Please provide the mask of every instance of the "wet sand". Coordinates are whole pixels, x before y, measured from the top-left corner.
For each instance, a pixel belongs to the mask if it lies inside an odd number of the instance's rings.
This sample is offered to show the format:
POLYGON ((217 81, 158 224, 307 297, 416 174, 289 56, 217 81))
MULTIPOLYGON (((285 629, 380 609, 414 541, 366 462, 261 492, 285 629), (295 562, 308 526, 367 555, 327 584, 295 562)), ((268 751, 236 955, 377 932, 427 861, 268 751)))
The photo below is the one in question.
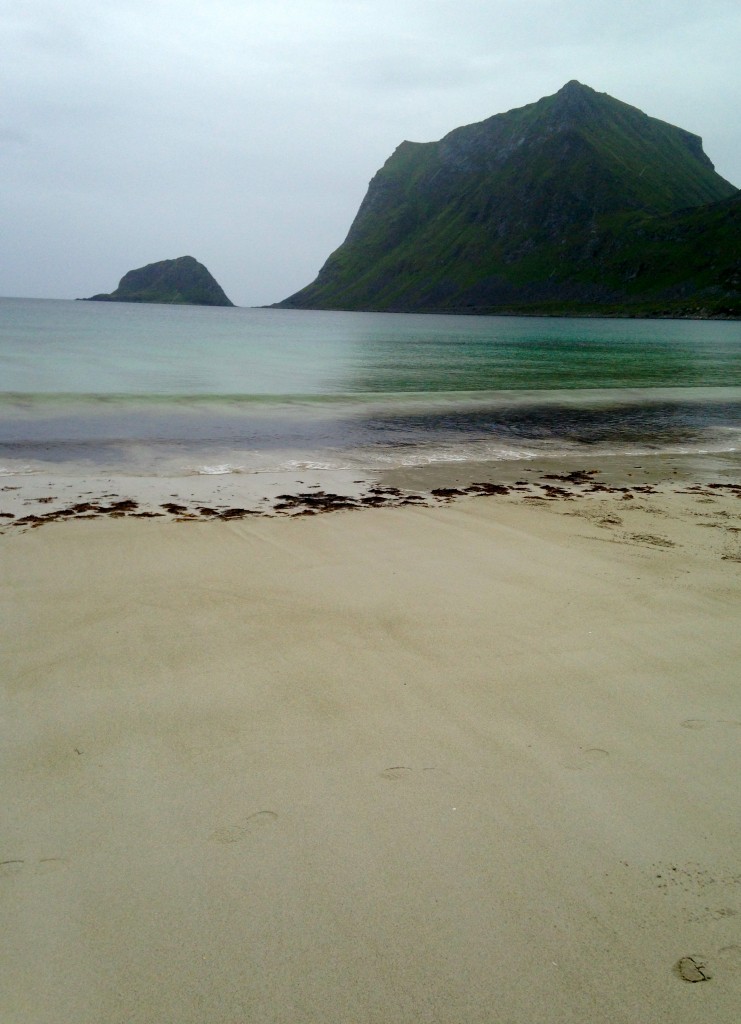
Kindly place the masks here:
POLYGON ((214 493, 139 495, 117 488, 83 498, 102 507, 47 520, 18 520, 80 503, 81 494, 22 493, 0 539, 3 676, 3 822, 0 841, 2 1019, 13 1024, 308 1022, 442 1022, 735 1024, 741 1002, 740 734, 741 503, 737 476, 650 478, 552 465, 514 480, 388 479, 344 487, 313 479, 243 515, 223 517, 214 493), (303 497, 319 492, 354 498, 332 515, 303 497), (375 492, 383 507, 356 509, 375 492))

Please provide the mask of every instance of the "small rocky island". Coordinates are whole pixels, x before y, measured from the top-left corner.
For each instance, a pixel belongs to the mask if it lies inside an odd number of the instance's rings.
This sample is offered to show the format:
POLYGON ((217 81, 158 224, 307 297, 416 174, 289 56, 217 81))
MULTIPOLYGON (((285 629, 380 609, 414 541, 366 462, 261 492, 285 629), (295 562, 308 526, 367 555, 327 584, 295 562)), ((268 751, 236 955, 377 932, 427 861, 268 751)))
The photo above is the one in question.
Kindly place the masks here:
POLYGON ((184 304, 215 306, 233 306, 221 287, 206 268, 191 256, 184 256, 176 259, 165 260, 132 270, 123 276, 116 290, 109 294, 97 294, 84 301, 137 302, 141 303, 184 304))

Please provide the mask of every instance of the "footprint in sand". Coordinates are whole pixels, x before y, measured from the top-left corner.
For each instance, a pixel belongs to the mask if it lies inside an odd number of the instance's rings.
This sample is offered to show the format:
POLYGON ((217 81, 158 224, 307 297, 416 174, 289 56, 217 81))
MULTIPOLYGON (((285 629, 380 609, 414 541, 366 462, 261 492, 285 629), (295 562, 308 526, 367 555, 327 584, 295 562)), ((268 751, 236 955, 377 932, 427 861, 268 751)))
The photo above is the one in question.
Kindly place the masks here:
POLYGON ((732 973, 741 973, 741 945, 737 944, 732 944, 721 948, 717 955, 717 960, 723 967, 724 971, 728 971, 732 973))
POLYGON ((9 877, 23 873, 27 875, 44 875, 58 870, 66 865, 66 861, 62 858, 50 857, 52 858, 43 858, 38 861, 26 861, 19 859, 11 859, 0 862, 0 877, 9 877))
POLYGON ((424 773, 437 771, 432 767, 426 767, 419 769, 414 769, 408 766, 399 765, 387 768, 380 773, 380 777, 392 781, 399 781, 410 780, 414 777, 424 773))
POLYGON ((684 720, 680 723, 683 728, 694 730, 701 730, 708 727, 729 726, 741 726, 741 721, 733 720, 711 720, 691 718, 684 720))
POLYGON ((675 965, 675 971, 681 979, 688 982, 695 983, 709 980, 714 976, 704 956, 694 954, 680 958, 675 965))
POLYGON ((62 858, 53 858, 42 858, 35 867, 34 872, 36 874, 46 874, 58 871, 66 865, 66 861, 62 858))
POLYGON ((227 825, 216 829, 209 838, 213 841, 225 844, 237 843, 275 823, 278 817, 277 813, 270 811, 259 811, 247 818, 243 824, 227 825))
POLYGON ((727 907, 723 907, 710 911, 710 917, 716 920, 720 920, 729 917, 736 916, 738 912, 735 909, 727 907))
POLYGON ((596 765, 609 756, 609 752, 601 748, 580 748, 579 752, 567 763, 563 766, 571 770, 580 771, 588 769, 596 765))
POLYGON ((677 546, 676 543, 668 538, 653 534, 636 533, 627 535, 628 539, 637 544, 646 545, 659 548, 669 548, 677 546))
POLYGON ((392 766, 381 772, 381 777, 389 780, 398 781, 409 780, 413 773, 413 769, 406 766, 392 766))
POLYGON ((730 944, 719 949, 713 958, 713 964, 712 968, 704 956, 695 954, 682 957, 674 966, 675 973, 683 980, 694 983, 709 980, 713 977, 716 969, 719 976, 741 974, 741 944, 730 944))
POLYGON ((9 877, 19 873, 25 868, 25 862, 22 860, 8 860, 0 862, 0 877, 9 877))

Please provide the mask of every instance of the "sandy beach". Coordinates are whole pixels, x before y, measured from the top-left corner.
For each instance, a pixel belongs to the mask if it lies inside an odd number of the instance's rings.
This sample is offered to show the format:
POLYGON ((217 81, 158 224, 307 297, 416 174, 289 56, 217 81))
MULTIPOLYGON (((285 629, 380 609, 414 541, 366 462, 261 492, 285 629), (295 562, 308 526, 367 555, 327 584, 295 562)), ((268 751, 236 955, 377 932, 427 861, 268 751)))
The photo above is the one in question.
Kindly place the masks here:
POLYGON ((488 1024, 736 1024, 741 1003, 741 691, 741 501, 728 473, 716 479, 615 479, 601 490, 590 477, 508 484, 505 494, 474 492, 404 505, 405 488, 439 485, 428 478, 385 480, 384 507, 319 514, 308 505, 283 501, 283 515, 206 516, 192 511, 132 519, 141 506, 103 515, 82 511, 42 524, 17 521, 85 500, 38 488, 31 506, 10 489, 0 544, 4 706, 0 862, 3 925, 0 1012, 4 1024, 215 1024, 293 1022, 488 1024))

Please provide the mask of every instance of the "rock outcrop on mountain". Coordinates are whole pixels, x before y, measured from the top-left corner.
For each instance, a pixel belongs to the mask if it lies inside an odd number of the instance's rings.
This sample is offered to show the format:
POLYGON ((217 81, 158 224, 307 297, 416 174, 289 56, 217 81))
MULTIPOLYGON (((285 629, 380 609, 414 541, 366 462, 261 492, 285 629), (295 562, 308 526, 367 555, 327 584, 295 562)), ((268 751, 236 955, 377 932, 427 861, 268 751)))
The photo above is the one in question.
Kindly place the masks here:
POLYGON ((220 286, 205 267, 189 255, 177 259, 161 261, 127 272, 121 280, 117 289, 113 293, 93 295, 89 301, 105 301, 218 306, 234 306, 220 286))
POLYGON ((572 80, 553 96, 449 133, 441 141, 426 143, 403 142, 375 175, 344 243, 328 259, 314 282, 276 305, 287 308, 486 313, 490 312, 692 316, 741 316, 741 192, 715 172, 698 136, 658 120, 618 100, 572 80))

